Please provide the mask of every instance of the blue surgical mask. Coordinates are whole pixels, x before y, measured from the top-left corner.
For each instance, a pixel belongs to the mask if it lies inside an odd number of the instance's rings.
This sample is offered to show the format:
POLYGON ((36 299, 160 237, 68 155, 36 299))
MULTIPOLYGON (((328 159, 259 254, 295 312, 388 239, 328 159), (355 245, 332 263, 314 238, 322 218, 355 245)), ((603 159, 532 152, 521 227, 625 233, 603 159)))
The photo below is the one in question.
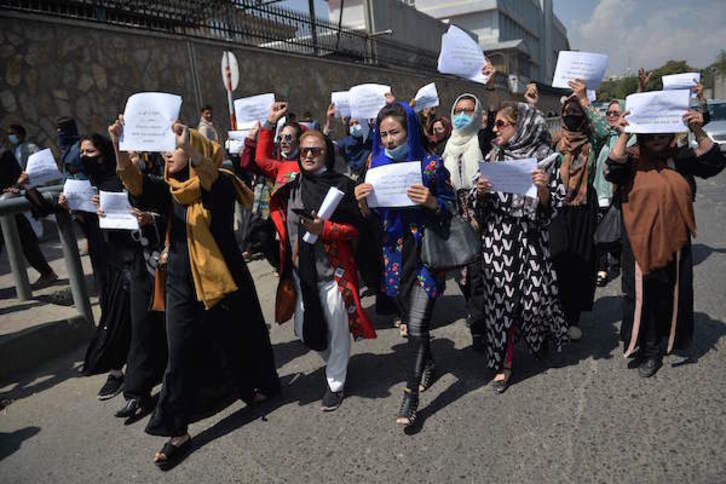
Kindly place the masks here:
POLYGON ((356 138, 362 138, 363 136, 363 127, 358 124, 359 125, 354 125, 350 127, 350 135, 356 138))
POLYGON ((409 147, 407 143, 405 143, 393 149, 385 148, 385 152, 386 156, 396 161, 400 161, 404 160, 407 156, 409 151, 409 147))
POLYGON ((455 115, 453 119, 453 127, 458 130, 466 128, 470 126, 474 119, 472 116, 464 112, 455 115))
POLYGON ((8 137, 9 142, 14 145, 17 145, 19 141, 16 134, 9 134, 8 137))

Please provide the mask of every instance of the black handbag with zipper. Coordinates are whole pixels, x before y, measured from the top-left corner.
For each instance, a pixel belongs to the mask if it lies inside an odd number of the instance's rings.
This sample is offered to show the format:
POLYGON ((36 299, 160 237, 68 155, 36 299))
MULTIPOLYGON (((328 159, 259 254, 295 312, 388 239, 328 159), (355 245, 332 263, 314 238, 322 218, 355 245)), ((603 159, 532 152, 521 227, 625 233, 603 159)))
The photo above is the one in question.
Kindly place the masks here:
POLYGON ((443 271, 465 266, 475 261, 480 257, 481 249, 480 236, 471 224, 462 217, 454 214, 448 221, 441 224, 430 224, 426 226, 423 235, 421 247, 421 259, 424 265, 430 269, 437 271, 443 271))

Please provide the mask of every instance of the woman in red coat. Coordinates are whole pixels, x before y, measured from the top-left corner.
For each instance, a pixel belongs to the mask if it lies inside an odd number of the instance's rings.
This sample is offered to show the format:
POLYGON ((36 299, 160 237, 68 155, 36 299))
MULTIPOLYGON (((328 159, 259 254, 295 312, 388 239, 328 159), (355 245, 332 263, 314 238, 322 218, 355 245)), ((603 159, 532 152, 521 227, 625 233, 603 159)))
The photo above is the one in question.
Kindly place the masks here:
MULTIPOLYGON (((322 401, 322 411, 333 411, 341 405, 350 354, 350 336, 356 339, 376 337, 375 331, 360 302, 357 273, 352 244, 358 235, 357 226, 363 221, 354 196, 354 182, 333 169, 335 155, 333 143, 319 131, 309 130, 300 137, 300 159, 296 161, 275 160, 272 156, 273 130, 266 126, 260 131, 256 158, 258 166, 265 174, 275 180, 270 205, 271 216, 280 238, 280 285, 294 283, 296 298, 294 316, 295 332, 307 346, 320 352, 326 363, 326 387, 322 401), (331 187, 339 190, 345 194, 329 220, 323 220, 315 214, 331 187), (303 240, 306 231, 318 238, 313 244, 303 240)), ((278 291, 277 306, 284 305, 284 291, 278 291)))

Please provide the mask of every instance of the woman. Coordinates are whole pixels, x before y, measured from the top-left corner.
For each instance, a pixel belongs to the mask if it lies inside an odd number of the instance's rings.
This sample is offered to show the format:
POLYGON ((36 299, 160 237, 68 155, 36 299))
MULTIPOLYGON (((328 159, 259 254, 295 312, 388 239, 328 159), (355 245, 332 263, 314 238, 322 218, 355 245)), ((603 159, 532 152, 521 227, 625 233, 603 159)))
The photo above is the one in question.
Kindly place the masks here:
MULTIPOLYGON (((596 161, 593 185, 597 195, 598 203, 598 221, 603 218, 613 203, 620 203, 614 197, 613 185, 605 179, 604 171, 606 166, 606 161, 619 136, 619 132, 615 128, 620 116, 624 110, 624 102, 620 100, 613 100, 607 105, 606 118, 609 129, 608 134, 600 150, 596 161)), ((619 272, 620 248, 614 248, 608 249, 596 246, 597 254, 597 285, 602 287, 607 283, 609 276, 616 277, 619 272)), ((589 115, 593 117, 602 117, 598 112, 588 111, 589 115)), ((627 146, 635 144, 635 137, 631 136, 627 146)))
POLYGON ((326 386, 320 407, 324 413, 336 410, 342 402, 351 347, 350 339, 375 338, 375 329, 362 307, 359 297, 357 269, 353 254, 352 242, 358 237, 358 228, 362 219, 353 194, 353 181, 334 170, 335 158, 333 143, 319 131, 311 130, 302 135, 300 141, 300 158, 298 162, 280 162, 274 170, 267 169, 266 174, 276 179, 276 186, 271 198, 272 217, 278 232, 281 244, 281 280, 293 278, 296 295, 294 318, 295 333, 310 348, 320 351, 325 363, 326 386), (331 187, 343 192, 344 196, 329 220, 321 220, 316 214, 331 187), (303 238, 307 231, 318 239, 313 243, 307 243, 303 238))
MULTIPOLYGON (((169 356, 158 403, 146 428, 148 434, 170 437, 154 458, 155 465, 167 470, 177 463, 192 447, 187 425, 201 415, 215 409, 228 390, 248 404, 263 402, 280 390, 269 337, 252 278, 237 245, 233 230, 234 204, 236 200, 249 207, 251 193, 231 172, 218 169, 222 160, 222 149, 217 143, 209 141, 194 130, 176 121, 172 127, 175 134, 177 147, 173 152, 164 152, 165 170, 163 179, 143 174, 123 152, 119 155, 117 170, 135 205, 170 214, 167 228, 168 248, 166 291, 166 331, 169 356)), ((122 125, 121 119, 111 129, 120 137, 122 125)))
MULTIPOLYGON (((451 175, 452 183, 457 195, 457 209, 460 216, 471 222, 473 218, 469 205, 469 194, 475 182, 476 175, 479 171, 479 165, 491 148, 491 143, 494 138, 493 127, 495 111, 489 110, 485 113, 478 97, 472 94, 462 94, 456 100, 451 111, 451 118, 453 122, 453 130, 442 155, 445 166, 451 175)), ((482 313, 483 305, 483 290, 479 264, 475 262, 461 269, 456 280, 466 301, 467 320, 472 336, 472 347, 477 351, 483 351, 484 317, 482 313)), ((497 70, 488 62, 481 71, 489 80, 489 85, 493 80, 497 70)), ((498 106, 499 101, 492 86, 486 87, 494 98, 489 100, 498 106)))
POLYGON ((655 374, 662 364, 663 343, 666 343, 665 353, 687 348, 692 341, 694 325, 693 302, 693 262, 690 238, 695 232, 695 218, 693 208, 693 190, 686 177, 710 178, 721 172, 726 164, 726 157, 702 129, 703 114, 690 109, 683 117, 698 142, 697 148, 675 148, 675 134, 637 134, 637 145, 626 148, 629 135, 623 131, 627 123, 624 115, 620 117, 618 128, 621 134, 607 161, 607 179, 616 184, 621 193, 623 230, 622 243, 622 268, 623 320, 620 334, 626 356, 631 356, 639 348, 639 372, 642 377, 649 377, 655 374))
POLYGON ((442 156, 452 132, 452 126, 449 117, 445 116, 441 116, 433 121, 427 135, 432 151, 439 156, 442 156))
MULTIPOLYGON (((127 268, 132 265, 138 251, 129 231, 100 229, 97 215, 85 217, 89 248, 89 254, 93 263, 97 284, 100 290, 101 317, 94 336, 87 349, 83 366, 83 374, 88 375, 109 372, 107 380, 97 395, 100 400, 106 400, 112 398, 122 390, 124 379, 122 369, 127 359, 131 337, 130 290, 131 276, 127 268)), ((123 186, 116 173, 116 159, 113 145, 109 139, 101 134, 96 133, 81 138, 80 152, 83 171, 87 176, 92 186, 98 191, 119 192, 123 190, 123 186)), ((98 205, 98 195, 93 201, 98 205)), ((62 197, 59 202, 64 205, 62 197)))
POLYGON ((588 101, 584 80, 569 81, 574 94, 565 100, 562 108, 561 127, 554 147, 559 155, 556 164, 566 192, 563 206, 550 225, 550 247, 559 283, 561 301, 570 328, 568 334, 572 340, 577 341, 583 336, 579 324, 581 312, 592 310, 596 285, 596 255, 594 237, 597 221, 597 195, 593 186, 596 158, 600 147, 608 132, 607 125, 588 101))
POLYGON ((444 274, 430 271, 421 261, 419 253, 424 228, 428 224, 442 223, 449 218, 454 206, 454 194, 450 184, 449 174, 440 158, 424 149, 423 131, 413 110, 406 103, 393 103, 385 107, 379 112, 376 122, 370 169, 405 161, 420 161, 423 184, 414 184, 408 188, 407 195, 417 206, 409 208, 392 208, 380 207, 369 209, 366 200, 373 190, 373 186, 368 183, 359 184, 354 191, 362 212, 373 223, 381 223, 383 232, 383 257, 384 261, 383 286, 387 295, 395 298, 408 330, 408 363, 410 372, 396 423, 407 427, 415 422, 419 400, 419 391, 425 391, 434 381, 434 363, 430 346, 430 321, 435 300, 444 292, 444 274))
MULTIPOLYGON (((346 136, 334 143, 342 155, 354 179, 359 179, 364 169, 367 160, 371 152, 372 144, 372 135, 368 122, 364 120, 362 124, 359 120, 351 118, 346 118, 343 120, 346 130, 346 136)), ((335 106, 333 102, 328 108, 326 118, 326 123, 323 132, 327 137, 332 130, 332 122, 335 116, 335 106)))
MULTIPOLYGON (((567 341, 567 324, 558 299, 557 279, 550 260, 547 227, 562 198, 562 185, 557 173, 549 174, 538 167, 532 174, 532 180, 537 188, 537 198, 508 193, 492 192, 489 180, 480 176, 472 195, 476 217, 481 228, 482 246, 481 270, 484 289, 484 310, 488 366, 496 371, 493 388, 500 394, 506 390, 511 379, 514 340, 517 335, 524 340, 532 353, 538 354, 549 339, 558 352, 567 341)), ((491 163, 531 158, 541 160, 551 154, 551 138, 541 112, 527 103, 517 103, 503 108, 496 113, 494 146, 486 160, 491 163)))

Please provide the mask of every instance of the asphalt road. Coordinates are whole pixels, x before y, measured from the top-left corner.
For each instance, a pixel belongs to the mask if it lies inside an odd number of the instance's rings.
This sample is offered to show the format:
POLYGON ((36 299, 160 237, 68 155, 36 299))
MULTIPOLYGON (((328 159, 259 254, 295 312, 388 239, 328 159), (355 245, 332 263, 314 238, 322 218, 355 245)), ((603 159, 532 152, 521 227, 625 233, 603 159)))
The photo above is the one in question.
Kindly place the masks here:
MULTIPOLYGON (((516 349, 514 384, 504 395, 495 394, 488 383, 492 377, 482 357, 472 352, 461 299, 453 282, 435 310, 433 351, 443 375, 421 399, 422 425, 407 434, 394 424, 406 371, 398 351, 404 342, 388 320, 378 319, 379 339, 354 344, 346 398, 340 410, 323 415, 318 407, 323 388, 322 360, 293 339, 291 324, 271 329, 280 374, 284 383, 284 395, 261 412, 248 410, 236 402, 218 414, 191 426, 196 449, 184 462, 168 473, 159 472, 150 460, 164 440, 144 434, 145 420, 126 426, 112 414, 122 403, 121 396, 104 403, 94 398, 105 377, 77 377, 74 368, 83 356, 83 348, 50 363, 0 390, 0 399, 10 400, 0 415, 0 482, 455 482, 640 482, 707 483, 726 482, 726 229, 726 173, 714 179, 700 182, 697 205, 698 237, 694 240, 696 320, 695 342, 689 354, 666 357, 664 367, 652 379, 642 380, 624 357, 617 338, 620 318, 619 279, 598 291, 595 310, 583 320, 584 339, 544 362, 535 361, 521 346, 516 349)), ((264 261, 252 264, 266 316, 270 317, 276 279, 264 261)))

